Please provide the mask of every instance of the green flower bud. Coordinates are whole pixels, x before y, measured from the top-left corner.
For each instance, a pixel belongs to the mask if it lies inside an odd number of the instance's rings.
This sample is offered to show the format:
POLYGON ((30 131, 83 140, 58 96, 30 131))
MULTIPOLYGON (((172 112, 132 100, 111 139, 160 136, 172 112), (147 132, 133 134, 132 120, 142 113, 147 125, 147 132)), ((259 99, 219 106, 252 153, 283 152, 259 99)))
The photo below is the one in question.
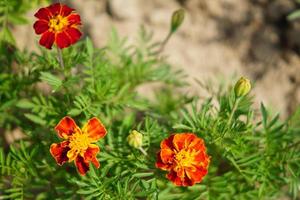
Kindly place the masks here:
POLYGON ((238 97, 247 95, 250 92, 251 88, 251 84, 249 80, 249 79, 242 77, 236 82, 234 89, 235 95, 238 97))
POLYGON ((130 146, 131 146, 138 149, 138 148, 142 147, 143 141, 143 135, 137 131, 135 130, 134 130, 128 135, 127 140, 130 146))
POLYGON ((184 19, 185 11, 182 9, 178 9, 180 10, 177 10, 173 13, 171 21, 171 31, 172 33, 175 32, 182 23, 184 19))

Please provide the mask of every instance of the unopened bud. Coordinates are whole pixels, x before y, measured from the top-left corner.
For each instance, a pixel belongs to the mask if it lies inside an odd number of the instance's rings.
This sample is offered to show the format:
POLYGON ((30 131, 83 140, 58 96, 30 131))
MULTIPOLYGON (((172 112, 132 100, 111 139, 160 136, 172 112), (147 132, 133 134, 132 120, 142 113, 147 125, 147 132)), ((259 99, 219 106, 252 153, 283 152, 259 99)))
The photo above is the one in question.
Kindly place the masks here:
POLYGON ((135 148, 139 148, 142 147, 143 141, 143 135, 137 131, 135 130, 134 130, 128 135, 127 140, 129 145, 135 148))
POLYGON ((241 77, 236 83, 234 89, 235 95, 238 97, 247 95, 250 92, 251 88, 251 84, 249 80, 247 78, 241 77))
POLYGON ((173 13, 171 21, 171 31, 172 33, 175 32, 182 23, 184 19, 185 13, 186 12, 182 9, 178 9, 180 10, 177 10, 173 13))

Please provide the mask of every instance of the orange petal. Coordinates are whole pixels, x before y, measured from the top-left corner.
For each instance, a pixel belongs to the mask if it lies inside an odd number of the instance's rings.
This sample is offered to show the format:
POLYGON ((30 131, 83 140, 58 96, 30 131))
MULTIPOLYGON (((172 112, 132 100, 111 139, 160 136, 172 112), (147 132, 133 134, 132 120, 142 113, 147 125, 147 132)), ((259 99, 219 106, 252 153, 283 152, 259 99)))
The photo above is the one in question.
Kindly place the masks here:
POLYGON ((175 134, 173 141, 173 144, 177 151, 179 151, 183 149, 188 147, 191 142, 196 138, 196 135, 195 135, 191 133, 183 133, 181 134, 175 134))
POLYGON ((75 161, 75 164, 78 170, 78 171, 81 175, 85 175, 86 173, 89 169, 89 163, 85 161, 83 157, 79 156, 78 155, 75 161))
POLYGON ((206 169, 199 167, 198 168, 194 168, 197 170, 192 170, 186 169, 186 174, 188 178, 197 183, 201 182, 203 178, 207 173, 208 171, 206 169))
POLYGON ((198 150, 204 151, 206 150, 203 139, 196 137, 198 138, 194 138, 189 145, 188 148, 192 148, 198 150))
POLYGON ((202 164, 202 165, 206 167, 209 163, 209 159, 210 160, 208 155, 207 155, 205 151, 200 151, 195 155, 194 160, 193 162, 198 163, 200 165, 201 162, 202 164))
POLYGON ((157 155, 157 160, 155 164, 156 167, 161 169, 164 170, 170 170, 172 166, 172 165, 168 163, 164 163, 161 158, 160 152, 158 152, 157 155))
POLYGON ((67 141, 63 141, 63 142, 56 144, 58 143, 53 143, 50 147, 50 152, 51 154, 55 159, 58 165, 60 165, 60 166, 65 163, 68 159, 67 154, 70 149, 68 145, 69 145, 69 142, 67 141))
POLYGON ((83 132, 84 133, 89 135, 89 138, 91 138, 93 143, 97 141, 105 136, 107 132, 104 126, 98 118, 94 117, 88 121, 84 126, 82 130, 83 132))
POLYGON ((172 170, 173 171, 169 171, 171 172, 165 176, 176 185, 179 186, 191 186, 195 184, 195 182, 187 177, 183 177, 183 178, 178 177, 176 172, 172 170))
POLYGON ((57 132, 59 137, 67 139, 65 138, 67 138, 77 131, 81 131, 80 130, 73 119, 70 117, 66 116, 59 122, 55 128, 55 129, 57 132))
POLYGON ((165 148, 174 149, 173 142, 174 136, 176 135, 170 135, 168 138, 163 140, 160 145, 161 149, 165 148))
POLYGON ((94 144, 90 144, 84 155, 84 159, 86 162, 90 162, 90 161, 94 164, 96 168, 99 168, 100 167, 100 163, 98 161, 96 157, 97 154, 100 150, 98 146, 94 144))
POLYGON ((175 153, 170 149, 161 149, 160 154, 161 159, 163 163, 173 163, 175 153))

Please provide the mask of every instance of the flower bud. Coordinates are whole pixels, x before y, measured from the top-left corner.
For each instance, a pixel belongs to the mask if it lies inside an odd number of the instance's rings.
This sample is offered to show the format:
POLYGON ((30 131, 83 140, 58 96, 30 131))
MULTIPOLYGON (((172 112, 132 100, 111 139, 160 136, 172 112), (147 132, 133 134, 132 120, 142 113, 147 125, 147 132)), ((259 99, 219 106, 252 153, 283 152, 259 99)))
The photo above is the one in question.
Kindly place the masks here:
POLYGON ((250 92, 251 88, 251 84, 249 80, 249 79, 242 77, 236 82, 234 89, 235 95, 238 97, 247 95, 250 92))
POLYGON ((175 32, 182 23, 184 19, 185 11, 182 9, 178 9, 180 10, 177 10, 173 13, 171 21, 171 31, 172 33, 175 32))
POLYGON ((134 130, 128 135, 127 140, 129 145, 135 148, 139 148, 142 147, 143 141, 143 135, 137 131, 135 130, 134 130))

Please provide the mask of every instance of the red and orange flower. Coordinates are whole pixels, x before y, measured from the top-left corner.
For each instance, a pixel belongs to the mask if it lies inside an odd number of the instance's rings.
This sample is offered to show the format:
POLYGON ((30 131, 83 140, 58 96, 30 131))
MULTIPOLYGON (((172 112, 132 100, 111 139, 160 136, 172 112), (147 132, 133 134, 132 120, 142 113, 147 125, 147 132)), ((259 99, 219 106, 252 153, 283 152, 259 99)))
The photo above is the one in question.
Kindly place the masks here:
POLYGON ((192 133, 183 133, 181 134, 174 134, 170 136, 166 139, 161 142, 160 146, 161 148, 157 155, 156 167, 170 172, 165 176, 176 185, 179 186, 191 186, 202 181, 203 177, 207 174, 209 165, 210 159, 206 152, 206 148, 203 140, 192 133))
POLYGON ((53 43, 54 43, 61 49, 69 46, 73 44, 78 41, 81 36, 81 32, 79 31, 79 27, 81 24, 81 20, 79 15, 73 11, 75 10, 67 6, 59 3, 56 3, 44 8, 41 8, 33 15, 39 19, 34 23, 34 28, 37 35, 42 35, 39 44, 51 50, 53 43))
POLYGON ((55 128, 57 132, 59 137, 65 139, 65 141, 58 143, 53 143, 50 148, 50 153, 55 159, 58 165, 63 165, 67 161, 71 162, 74 161, 79 173, 84 176, 89 169, 89 163, 92 162, 97 169, 101 166, 96 157, 97 154, 100 150, 98 146, 94 143, 105 136, 107 132, 103 124, 95 117, 91 119, 84 125, 82 129, 79 128, 71 117, 64 117, 58 124, 55 128))

